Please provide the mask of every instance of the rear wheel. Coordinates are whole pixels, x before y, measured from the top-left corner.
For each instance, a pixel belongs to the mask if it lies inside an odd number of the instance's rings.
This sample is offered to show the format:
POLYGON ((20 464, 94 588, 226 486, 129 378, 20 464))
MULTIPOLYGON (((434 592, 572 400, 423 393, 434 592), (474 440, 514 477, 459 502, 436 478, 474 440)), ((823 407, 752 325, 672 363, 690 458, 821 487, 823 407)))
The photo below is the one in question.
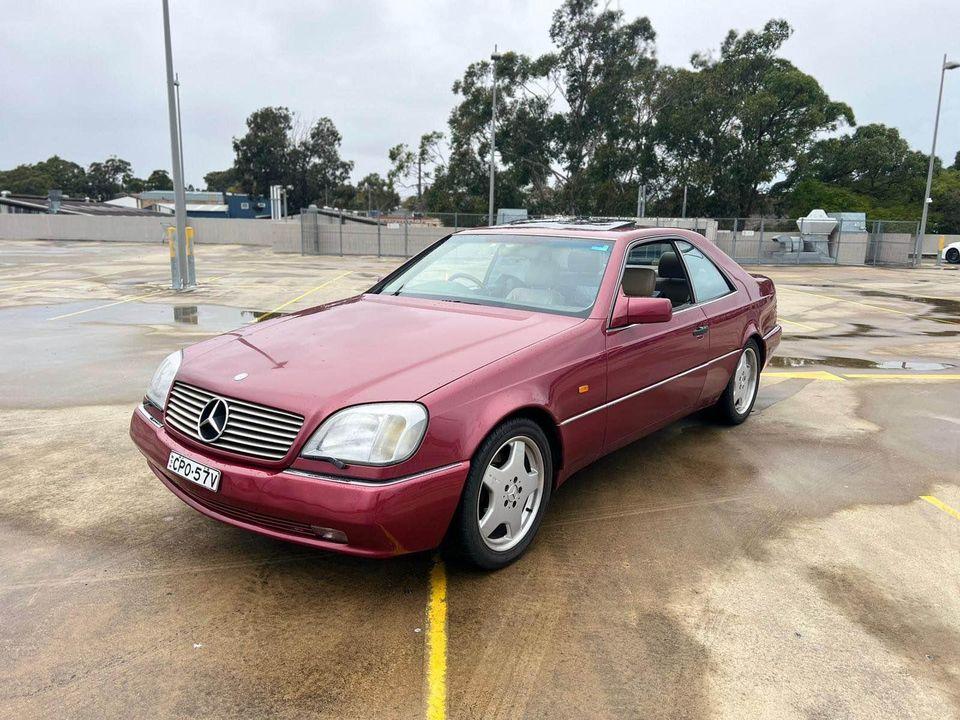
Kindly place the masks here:
POLYGON ((760 369, 760 352, 756 341, 750 340, 741 352, 736 367, 724 392, 715 407, 720 420, 728 424, 736 425, 745 421, 752 410, 756 397, 759 383, 760 369))
POLYGON ((945 256, 946 260, 951 263, 960 263, 960 251, 956 248, 951 248, 947 250, 945 256))
POLYGON ((552 461, 549 442, 539 425, 529 419, 521 418, 504 422, 488 436, 476 453, 454 521, 451 536, 460 554, 468 561, 484 569, 498 569, 512 562, 527 549, 538 529, 550 497, 552 478, 552 461))

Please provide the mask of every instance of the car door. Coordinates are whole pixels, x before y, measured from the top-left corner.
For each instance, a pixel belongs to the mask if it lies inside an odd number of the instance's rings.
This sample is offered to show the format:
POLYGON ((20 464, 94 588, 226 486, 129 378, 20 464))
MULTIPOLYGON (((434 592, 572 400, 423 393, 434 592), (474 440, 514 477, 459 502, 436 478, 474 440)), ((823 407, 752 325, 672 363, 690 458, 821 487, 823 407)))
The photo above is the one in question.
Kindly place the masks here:
POLYGON ((691 411, 699 400, 706 372, 702 365, 709 360, 709 341, 706 336, 706 316, 695 303, 683 265, 671 240, 640 242, 629 249, 620 280, 619 294, 625 295, 623 273, 632 268, 652 268, 656 273, 656 285, 652 296, 669 297, 674 307, 671 320, 664 323, 633 325, 621 328, 608 328, 606 335, 607 373, 607 430, 605 440, 605 451, 615 449, 691 411))
POLYGON ((744 302, 743 291, 734 284, 705 253, 687 241, 678 241, 677 246, 689 277, 696 302, 706 316, 708 330, 707 334, 711 364, 706 371, 702 395, 702 404, 711 403, 722 393, 728 382, 738 359, 737 354, 741 347, 748 303, 744 302))

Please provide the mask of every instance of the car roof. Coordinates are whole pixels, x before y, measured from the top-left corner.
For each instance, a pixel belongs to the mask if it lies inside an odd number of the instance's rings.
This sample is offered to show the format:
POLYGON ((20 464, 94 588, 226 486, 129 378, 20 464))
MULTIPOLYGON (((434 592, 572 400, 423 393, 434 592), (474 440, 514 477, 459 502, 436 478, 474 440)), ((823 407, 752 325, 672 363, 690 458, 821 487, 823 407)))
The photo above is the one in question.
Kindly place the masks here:
POLYGON ((496 234, 535 235, 567 238, 578 237, 620 241, 629 241, 648 236, 678 235, 686 237, 702 235, 682 228, 645 225, 642 218, 594 219, 554 219, 515 222, 508 224, 487 227, 467 228, 459 232, 463 234, 496 234))

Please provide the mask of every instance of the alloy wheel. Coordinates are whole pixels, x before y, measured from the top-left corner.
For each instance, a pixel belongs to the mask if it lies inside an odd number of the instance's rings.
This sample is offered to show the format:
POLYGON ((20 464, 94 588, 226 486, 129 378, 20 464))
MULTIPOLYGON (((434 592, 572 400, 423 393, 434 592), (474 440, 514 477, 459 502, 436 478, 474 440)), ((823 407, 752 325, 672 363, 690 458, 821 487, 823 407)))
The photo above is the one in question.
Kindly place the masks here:
POLYGON ((756 390, 758 370, 758 357, 753 347, 747 347, 741 355, 734 374, 733 398, 734 409, 737 413, 742 414, 748 411, 752 404, 756 390))
POLYGON ((484 473, 478 500, 476 516, 481 538, 490 549, 500 552, 510 550, 526 537, 534 523, 543 497, 544 479, 544 465, 542 453, 536 442, 527 436, 517 436, 506 440, 494 454, 484 473))

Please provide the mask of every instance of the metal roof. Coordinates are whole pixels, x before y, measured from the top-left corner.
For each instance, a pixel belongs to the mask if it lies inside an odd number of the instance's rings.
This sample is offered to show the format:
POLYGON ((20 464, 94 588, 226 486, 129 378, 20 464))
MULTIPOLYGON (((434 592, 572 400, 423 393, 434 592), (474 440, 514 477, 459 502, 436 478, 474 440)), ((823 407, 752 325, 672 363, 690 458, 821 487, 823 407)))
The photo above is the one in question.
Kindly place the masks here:
MULTIPOLYGON (((204 203, 223 203, 223 193, 212 191, 186 191, 185 194, 187 202, 204 203)), ((142 199, 171 202, 175 202, 174 190, 152 190, 141 192, 138 196, 142 199)))
MULTIPOLYGON (((187 212, 198 212, 221 213, 226 214, 229 209, 229 205, 220 203, 215 204, 209 203, 188 203, 184 206, 187 212)), ((175 212, 175 203, 160 202, 155 205, 161 207, 167 210, 171 213, 175 212)))
MULTIPOLYGON (((77 198, 63 197, 60 202, 59 214, 68 215, 93 216, 154 216, 158 213, 152 211, 120 206, 77 198)), ((9 194, 0 196, 0 204, 11 206, 38 213, 49 213, 50 208, 48 198, 39 196, 9 194)))

